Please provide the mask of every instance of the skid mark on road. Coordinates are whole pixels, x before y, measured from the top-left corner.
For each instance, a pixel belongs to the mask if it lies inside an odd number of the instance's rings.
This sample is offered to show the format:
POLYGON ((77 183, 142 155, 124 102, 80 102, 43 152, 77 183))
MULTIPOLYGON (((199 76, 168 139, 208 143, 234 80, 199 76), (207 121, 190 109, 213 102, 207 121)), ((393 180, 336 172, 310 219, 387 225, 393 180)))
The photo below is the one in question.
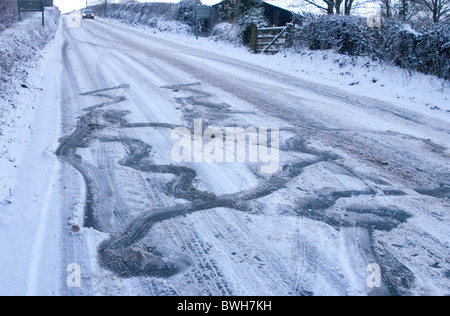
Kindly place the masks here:
POLYGON ((127 100, 126 97, 122 96, 117 96, 116 93, 121 89, 125 89, 129 88, 129 84, 122 84, 122 85, 115 87, 111 88, 101 89, 79 94, 82 96, 93 96, 101 98, 108 99, 108 101, 100 103, 90 107, 84 109, 82 110, 87 112, 102 108, 106 106, 108 106, 116 104, 127 100), (113 94, 107 94, 108 91, 115 92, 117 92, 113 94))
POLYGON ((103 175, 100 168, 84 162, 81 157, 77 153, 77 149, 89 147, 90 143, 94 137, 96 131, 104 128, 99 123, 99 117, 103 112, 95 109, 119 103, 124 101, 125 97, 118 97, 113 94, 104 94, 108 91, 116 91, 120 89, 127 89, 129 85, 122 85, 117 87, 82 93, 82 96, 91 96, 103 97, 109 99, 108 101, 95 106, 85 115, 81 117, 78 121, 74 132, 61 140, 61 144, 56 153, 59 158, 73 167, 82 175, 85 182, 87 191, 86 196, 85 217, 84 226, 94 228, 98 230, 104 230, 109 224, 101 222, 99 218, 104 216, 108 217, 108 214, 99 214, 98 210, 102 208, 106 211, 105 206, 111 206, 103 203, 111 201, 102 200, 98 197, 107 197, 111 198, 111 189, 106 181, 103 180, 103 175))
MULTIPOLYGON (((126 223, 126 217, 123 213, 118 220, 124 225, 122 230, 114 234, 99 246, 98 255, 101 266, 125 278, 140 276, 169 277, 185 271, 195 262, 196 266, 201 269, 205 279, 212 279, 215 286, 210 292, 222 295, 232 294, 214 261, 208 259, 207 251, 193 232, 179 232, 186 243, 197 244, 185 244, 194 258, 188 258, 182 255, 172 255, 156 247, 144 246, 142 241, 157 224, 195 213, 219 208, 232 209, 246 213, 253 213, 252 202, 262 199, 286 188, 289 183, 304 173, 305 169, 325 162, 332 163, 339 159, 337 155, 329 152, 309 148, 305 139, 294 137, 287 140, 281 147, 284 151, 304 154, 308 157, 284 165, 279 172, 261 179, 255 188, 232 194, 217 196, 212 193, 199 190, 195 187, 194 182, 198 175, 194 169, 186 166, 155 164, 152 160, 152 146, 138 139, 122 136, 101 136, 103 131, 117 131, 135 128, 158 128, 171 130, 179 126, 165 123, 128 123, 127 118, 130 111, 103 109, 127 100, 119 92, 131 88, 125 84, 119 86, 82 93, 81 96, 107 99, 106 101, 84 109, 87 113, 78 119, 75 131, 63 140, 56 154, 63 161, 69 164, 82 175, 87 187, 84 226, 105 232, 111 232, 111 218, 117 215, 117 205, 110 205, 115 201, 111 195, 115 192, 108 181, 104 181, 104 170, 107 165, 105 149, 100 154, 100 166, 96 167, 84 162, 81 156, 76 153, 78 149, 90 147, 94 141, 99 141, 102 147, 109 143, 115 143, 124 147, 127 154, 117 163, 123 167, 143 173, 171 175, 172 179, 165 185, 165 194, 174 198, 183 199, 186 203, 173 206, 162 205, 158 207, 141 211, 137 217, 126 223)), ((377 194, 372 189, 335 191, 298 198, 296 214, 302 219, 308 218, 323 222, 338 230, 342 227, 360 227, 370 230, 391 230, 408 219, 408 214, 401 210, 388 208, 350 208, 346 210, 344 218, 341 212, 336 212, 332 207, 341 199, 347 199, 357 196, 369 196, 377 194)), ((228 117, 229 106, 207 101, 211 94, 203 91, 198 87, 202 84, 196 84, 168 86, 163 88, 191 93, 195 95, 176 99, 178 103, 189 104, 200 111, 213 111, 216 115, 214 119, 220 119, 221 114, 228 117)), ((315 266, 319 254, 311 244, 306 244, 299 231, 296 238, 299 256, 306 264, 306 269, 303 263, 294 270, 293 293, 308 295, 312 293, 302 284, 310 268, 315 266)), ((413 279, 409 270, 398 262, 398 267, 388 270, 396 272, 385 275, 388 285, 392 283, 389 278, 395 278, 397 272, 403 276, 406 283, 404 287, 408 288, 413 279)), ((325 265, 321 267, 322 274, 333 283, 343 283, 342 276, 336 275, 325 265)), ((192 114, 185 110, 185 116, 188 121, 192 114)), ((384 260, 379 260, 384 264, 390 264, 384 260)))

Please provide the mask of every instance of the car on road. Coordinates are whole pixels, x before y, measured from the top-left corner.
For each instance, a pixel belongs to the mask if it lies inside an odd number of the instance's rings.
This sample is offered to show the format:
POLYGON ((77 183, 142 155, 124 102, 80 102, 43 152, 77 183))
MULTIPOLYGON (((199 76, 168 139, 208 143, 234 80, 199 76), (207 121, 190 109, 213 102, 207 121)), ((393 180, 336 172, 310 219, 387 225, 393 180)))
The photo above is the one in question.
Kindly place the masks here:
POLYGON ((86 9, 82 11, 82 18, 84 19, 89 18, 94 19, 95 17, 95 15, 93 11, 94 10, 86 9))

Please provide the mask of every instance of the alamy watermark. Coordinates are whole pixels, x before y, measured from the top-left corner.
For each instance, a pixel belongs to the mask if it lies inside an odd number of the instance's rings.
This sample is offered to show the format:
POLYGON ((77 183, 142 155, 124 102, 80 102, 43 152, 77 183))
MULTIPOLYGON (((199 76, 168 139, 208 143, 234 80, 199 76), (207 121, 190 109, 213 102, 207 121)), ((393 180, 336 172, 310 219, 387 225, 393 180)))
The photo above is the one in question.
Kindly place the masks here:
POLYGON ((382 278, 381 272, 381 268, 379 264, 375 263, 372 263, 367 266, 366 271, 366 272, 370 272, 369 276, 366 279, 366 283, 368 287, 373 288, 380 288, 381 286, 381 276, 382 278))
POLYGON ((280 159, 279 147, 280 137, 279 128, 257 127, 249 127, 245 129, 241 127, 227 127, 223 129, 218 127, 212 126, 203 129, 203 121, 197 118, 194 122, 194 130, 192 131, 186 127, 178 127, 173 130, 171 137, 178 140, 172 149, 171 155, 174 162, 178 163, 182 162, 230 163, 261 163, 260 169, 261 173, 270 174, 279 171, 280 159))
POLYGON ((68 265, 66 271, 70 273, 69 274, 66 280, 66 283, 69 288, 80 288, 81 286, 81 269, 79 265, 75 263, 72 263, 68 265))

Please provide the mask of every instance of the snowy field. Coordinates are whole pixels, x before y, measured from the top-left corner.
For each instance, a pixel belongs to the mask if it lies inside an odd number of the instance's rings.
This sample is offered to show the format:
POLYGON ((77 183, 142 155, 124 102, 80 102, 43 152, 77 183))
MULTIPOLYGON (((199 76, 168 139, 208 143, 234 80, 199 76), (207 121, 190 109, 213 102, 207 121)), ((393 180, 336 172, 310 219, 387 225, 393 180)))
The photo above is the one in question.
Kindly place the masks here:
MULTIPOLYGON (((450 295, 449 229, 450 191, 450 88, 447 82, 420 74, 410 74, 398 68, 328 52, 281 53, 275 56, 255 55, 243 48, 208 39, 126 26, 110 20, 82 21, 78 13, 62 17, 55 39, 29 63, 17 66, 12 80, 2 92, 2 109, 0 215, 0 294, 81 295, 450 295), (260 163, 174 163, 171 153, 175 140, 170 137, 174 127, 194 128, 194 119, 202 119, 205 126, 230 127, 275 127, 280 129, 280 169, 272 175, 260 174, 260 163), (367 284, 373 262, 382 268, 380 284, 367 284), (66 281, 74 265, 81 270, 81 283, 70 287, 66 281), (16 107, 4 113, 3 109, 9 103, 16 107)), ((23 38, 29 22, 25 21, 4 32, 23 38)))

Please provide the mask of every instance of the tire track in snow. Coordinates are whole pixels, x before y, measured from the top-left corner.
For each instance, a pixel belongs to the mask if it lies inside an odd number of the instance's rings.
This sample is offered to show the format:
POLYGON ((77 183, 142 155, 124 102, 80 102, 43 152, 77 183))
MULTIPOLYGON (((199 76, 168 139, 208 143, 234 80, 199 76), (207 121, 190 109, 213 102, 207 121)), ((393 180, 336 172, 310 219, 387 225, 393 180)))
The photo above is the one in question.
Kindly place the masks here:
MULTIPOLYGON (((175 125, 160 123, 141 123, 129 124, 125 118, 129 111, 105 111, 101 108, 123 102, 125 98, 107 94, 109 92, 129 88, 128 84, 115 87, 97 90, 82 94, 86 96, 106 97, 107 101, 85 109, 88 113, 80 118, 73 134, 63 140, 57 154, 62 160, 70 164, 82 174, 87 186, 87 196, 85 226, 104 231, 104 226, 98 216, 98 192, 102 192, 101 184, 95 182, 95 172, 83 162, 76 152, 78 148, 88 147, 95 138, 103 142, 117 142, 126 147, 129 155, 119 162, 122 166, 134 169, 140 172, 171 174, 175 179, 168 184, 166 193, 175 197, 185 199, 188 203, 178 206, 158 208, 146 211, 128 223, 122 232, 114 235, 98 248, 100 263, 103 267, 113 271, 118 275, 126 278, 146 275, 151 276, 168 277, 183 271, 191 264, 182 258, 172 260, 166 257, 155 248, 147 250, 136 248, 136 244, 145 237, 156 224, 171 219, 216 208, 229 208, 248 213, 248 202, 262 198, 284 188, 293 179, 301 174, 305 168, 320 162, 337 160, 337 155, 308 149, 301 140, 288 144, 289 149, 313 155, 312 161, 303 161, 283 166, 282 170, 268 179, 261 181, 257 188, 231 195, 216 196, 210 193, 200 191, 194 188, 193 182, 197 175, 196 171, 188 167, 169 165, 155 165, 150 161, 151 147, 139 140, 128 138, 103 138, 96 135, 98 131, 107 128, 123 129, 136 128, 158 128, 173 129, 175 125)), ((337 219, 335 214, 327 213, 327 209, 334 205, 337 200, 357 195, 370 195, 375 192, 365 191, 334 192, 329 195, 310 197, 300 203, 299 215, 322 221, 336 228, 347 225, 359 225, 358 220, 346 223, 337 219), (304 210, 312 207, 313 212, 304 212, 304 210)), ((200 266, 212 271, 214 285, 221 295, 230 294, 217 269, 211 261, 205 261, 208 256, 204 248, 195 248, 194 256, 201 262, 200 266)), ((360 215, 376 213, 377 210, 354 211, 356 219, 360 215)), ((403 218, 393 224, 384 226, 380 224, 379 229, 390 229, 407 218, 403 218)), ((192 236, 184 242, 198 244, 198 237, 192 236)), ((391 219, 382 210, 379 222, 391 219)), ((327 274, 333 282, 340 282, 331 271, 327 274)), ((192 98, 188 101, 196 103, 199 99, 192 98)), ((372 222, 367 223, 363 221, 361 225, 370 226, 372 222)), ((184 89, 190 86, 170 86, 184 89)), ((318 257, 316 253, 305 257, 318 257)), ((307 266, 315 265, 312 261, 307 266)), ((199 106, 206 105, 204 101, 199 106)))

